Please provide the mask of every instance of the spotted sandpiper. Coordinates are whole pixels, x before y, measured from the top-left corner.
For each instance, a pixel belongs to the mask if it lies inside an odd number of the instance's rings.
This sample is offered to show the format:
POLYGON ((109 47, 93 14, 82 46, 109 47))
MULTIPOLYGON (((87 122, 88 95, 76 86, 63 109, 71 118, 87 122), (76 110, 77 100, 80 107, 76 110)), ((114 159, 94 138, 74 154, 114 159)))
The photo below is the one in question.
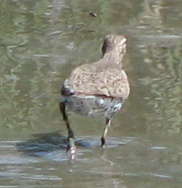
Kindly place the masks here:
POLYGON ((114 113, 120 110, 125 100, 128 98, 130 90, 128 79, 126 74, 122 67, 122 61, 123 57, 126 52, 126 43, 127 39, 122 35, 110 34, 105 36, 102 48, 102 58, 98 61, 94 63, 86 64, 79 66, 73 70, 69 76, 64 82, 61 88, 61 93, 64 99, 60 104, 60 110, 67 127, 68 133, 68 144, 67 148, 73 155, 76 149, 74 139, 74 133, 71 128, 67 114, 67 110, 71 110, 77 113, 91 117, 98 116, 105 118, 105 127, 101 139, 101 146, 104 147, 106 143, 105 139, 114 113))

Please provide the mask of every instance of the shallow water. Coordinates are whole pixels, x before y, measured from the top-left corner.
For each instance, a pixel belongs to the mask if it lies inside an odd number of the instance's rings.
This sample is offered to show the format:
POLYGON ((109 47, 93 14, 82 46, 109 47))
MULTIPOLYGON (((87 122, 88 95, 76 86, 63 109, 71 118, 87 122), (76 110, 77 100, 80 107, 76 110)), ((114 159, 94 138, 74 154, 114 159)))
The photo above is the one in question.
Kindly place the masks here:
POLYGON ((167 1, 160 0, 130 1, 107 1, 100 0, 95 2, 89 1, 21 1, 11 0, 1 2, 0 59, 1 68, 0 81, 0 95, 1 99, 0 112, 0 187, 117 187, 158 187, 182 187, 182 150, 181 146, 182 114, 182 34, 181 16, 182 4, 181 0, 167 1), (124 33, 128 39, 128 47, 124 65, 131 84, 131 95, 121 111, 114 117, 107 139, 107 147, 104 151, 100 147, 100 137, 103 129, 102 122, 98 119, 91 119, 74 114, 70 112, 71 122, 76 135, 77 143, 77 153, 75 161, 69 161, 65 151, 66 143, 66 129, 61 117, 58 106, 60 100, 59 89, 61 84, 73 68, 81 64, 97 61, 101 55, 100 49, 103 36, 109 33, 124 33), (90 10, 95 16, 89 14, 90 10))

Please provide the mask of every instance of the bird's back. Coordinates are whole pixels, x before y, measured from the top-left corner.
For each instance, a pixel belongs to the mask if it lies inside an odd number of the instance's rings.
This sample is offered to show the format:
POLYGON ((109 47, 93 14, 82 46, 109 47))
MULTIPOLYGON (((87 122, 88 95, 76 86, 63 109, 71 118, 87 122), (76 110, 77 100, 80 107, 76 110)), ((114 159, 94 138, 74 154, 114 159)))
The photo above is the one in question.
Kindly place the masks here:
POLYGON ((63 86, 71 91, 71 93, 77 93, 88 95, 94 95, 99 96, 97 95, 108 97, 114 97, 126 99, 128 97, 129 93, 129 85, 126 73, 121 68, 119 65, 108 64, 102 61, 101 61, 91 64, 85 64, 80 66, 73 70, 69 77, 65 81, 63 85, 63 86))

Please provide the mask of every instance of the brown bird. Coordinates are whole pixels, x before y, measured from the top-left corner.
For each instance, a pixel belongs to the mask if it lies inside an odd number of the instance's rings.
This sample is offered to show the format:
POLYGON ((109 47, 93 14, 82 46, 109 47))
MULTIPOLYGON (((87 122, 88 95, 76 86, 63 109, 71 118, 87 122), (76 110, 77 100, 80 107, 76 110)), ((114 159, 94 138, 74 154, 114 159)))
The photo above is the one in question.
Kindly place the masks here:
POLYGON ((127 39, 122 35, 109 34, 104 38, 104 42, 102 48, 102 58, 98 61, 94 63, 86 64, 79 66, 73 70, 68 78, 64 82, 61 88, 61 93, 64 98, 64 101, 60 102, 60 110, 67 127, 68 133, 68 145, 67 150, 71 150, 71 154, 74 154, 76 149, 74 141, 74 134, 70 126, 69 120, 67 115, 66 110, 71 110, 80 114, 93 117, 94 116, 100 116, 105 118, 105 127, 101 139, 101 146, 104 147, 105 145, 105 138, 111 123, 111 120, 114 113, 120 110, 125 100, 128 98, 130 90, 129 84, 127 76, 125 72, 122 68, 122 61, 123 57, 126 52, 126 43, 127 39))

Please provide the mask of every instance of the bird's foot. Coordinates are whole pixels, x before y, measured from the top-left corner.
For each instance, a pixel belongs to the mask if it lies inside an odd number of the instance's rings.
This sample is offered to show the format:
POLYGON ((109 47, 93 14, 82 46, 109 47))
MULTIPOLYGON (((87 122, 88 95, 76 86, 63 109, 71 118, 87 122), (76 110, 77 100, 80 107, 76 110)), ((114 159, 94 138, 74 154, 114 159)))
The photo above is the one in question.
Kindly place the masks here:
POLYGON ((75 143, 73 138, 69 138, 68 140, 69 142, 66 150, 67 152, 68 158, 72 160, 74 160, 76 156, 76 148, 75 143))

